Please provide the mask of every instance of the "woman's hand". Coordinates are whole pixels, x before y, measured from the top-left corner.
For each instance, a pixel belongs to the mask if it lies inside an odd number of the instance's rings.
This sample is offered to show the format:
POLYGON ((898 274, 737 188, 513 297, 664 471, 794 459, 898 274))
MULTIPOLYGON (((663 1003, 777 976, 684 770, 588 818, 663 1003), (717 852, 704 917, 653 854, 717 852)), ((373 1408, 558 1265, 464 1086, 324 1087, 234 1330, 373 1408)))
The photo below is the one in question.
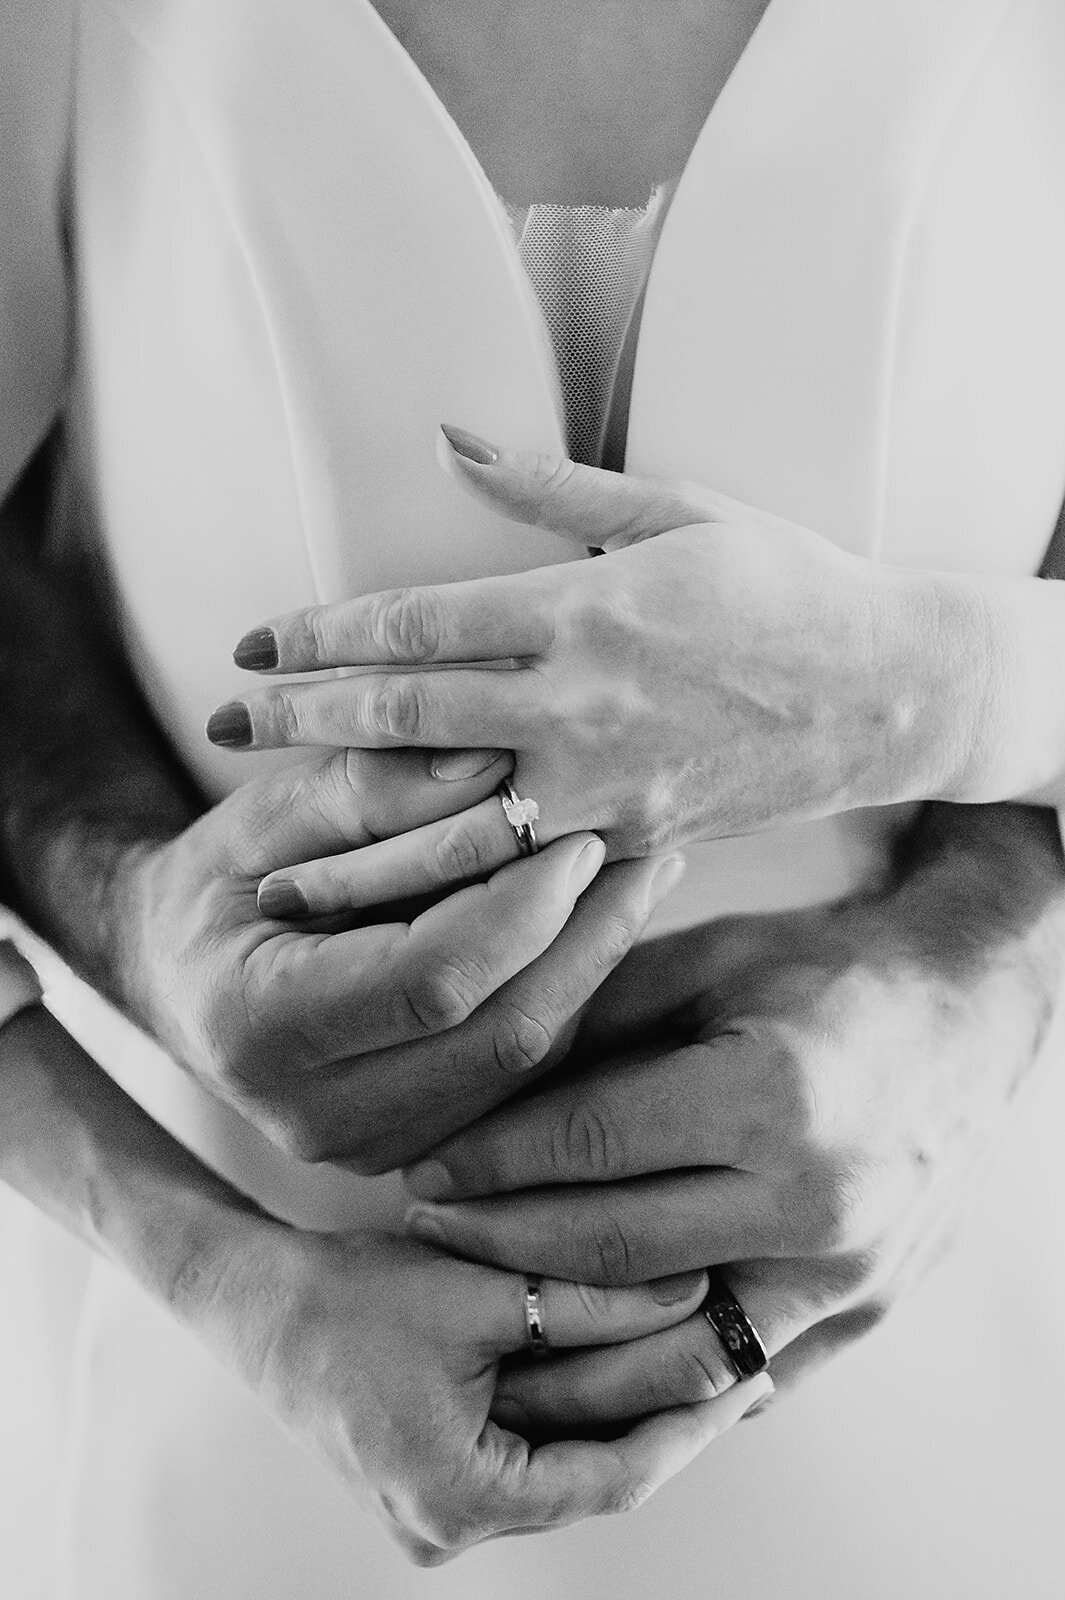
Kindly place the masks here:
MULTIPOLYGON (((1052 816, 1018 809, 942 807, 894 890, 884 899, 789 915, 735 918, 639 949, 604 988, 587 1017, 583 1041, 600 1059, 453 1138, 408 1175, 415 1194, 445 1203, 417 1205, 410 1220, 415 1235, 472 1258, 601 1283, 627 1283, 704 1264, 726 1264, 734 1289, 771 1353, 778 1384, 793 1382, 812 1365, 870 1328, 941 1251, 963 1191, 1000 1135, 1013 1096, 1037 1054, 1062 968, 1065 874, 1052 816)), ((498 1415, 542 1429, 610 1412, 623 1418, 719 1392, 733 1380, 729 1363, 701 1317, 593 1361, 583 1355, 507 1380, 498 1415)))
POLYGON ((676 878, 672 864, 649 863, 613 868, 589 890, 604 858, 601 842, 586 834, 561 840, 534 858, 517 860, 517 843, 493 791, 509 761, 494 760, 478 775, 445 783, 433 777, 421 752, 337 755, 255 779, 172 841, 142 854, 124 885, 125 1006, 197 1077, 290 1153, 308 1160, 342 1159, 367 1172, 398 1165, 517 1091, 564 1050, 578 1012, 642 927, 654 903, 676 878), (262 915, 255 896, 266 874, 277 897, 277 869, 323 858, 306 873, 288 871, 319 908, 445 888, 453 880, 489 873, 488 880, 453 892, 410 921, 371 921, 337 932, 262 915))
MULTIPOLYGON (((652 1418, 609 1445, 570 1441, 538 1449, 488 1420, 501 1359, 525 1348, 524 1278, 444 1257, 417 1244, 377 1234, 311 1235, 255 1219, 229 1240, 219 1258, 184 1276, 178 1311, 246 1380, 293 1434, 373 1508, 409 1557, 421 1565, 435 1565, 484 1540, 504 1534, 557 1527, 587 1517, 634 1508, 767 1391, 763 1381, 720 1403, 652 1418)), ((605 1291, 547 1280, 541 1285, 544 1319, 553 1347, 606 1346, 646 1336, 688 1317, 705 1291, 705 1274, 693 1273, 684 1281, 605 1291)))
POLYGON ((994 685, 983 591, 972 581, 894 569, 849 555, 814 533, 691 484, 636 479, 548 458, 505 453, 481 462, 446 450, 447 469, 477 496, 515 520, 533 523, 609 553, 599 560, 453 585, 394 591, 289 615, 247 636, 235 653, 239 664, 288 674, 349 665, 365 669, 355 677, 263 688, 217 712, 208 730, 218 740, 247 748, 297 744, 451 747, 493 745, 516 750, 516 787, 539 802, 542 839, 589 827, 604 835, 612 855, 639 855, 698 838, 739 834, 861 806, 930 797, 995 798, 960 792, 990 777, 976 774, 975 733, 994 685))

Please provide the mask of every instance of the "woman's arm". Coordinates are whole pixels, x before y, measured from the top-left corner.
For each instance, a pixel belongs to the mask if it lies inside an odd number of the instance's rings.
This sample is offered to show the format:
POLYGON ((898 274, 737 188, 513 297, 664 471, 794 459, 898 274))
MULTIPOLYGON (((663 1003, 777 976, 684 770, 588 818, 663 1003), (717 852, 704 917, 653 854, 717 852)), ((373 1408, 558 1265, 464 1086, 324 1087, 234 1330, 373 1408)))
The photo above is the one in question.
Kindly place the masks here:
POLYGON ((517 751, 515 784, 540 802, 543 839, 583 825, 603 833, 613 854, 632 855, 699 838, 744 834, 864 806, 920 800, 1065 802, 1065 589, 1039 581, 901 569, 850 555, 819 535, 691 484, 632 478, 545 458, 502 452, 457 437, 442 453, 448 472, 499 512, 607 550, 605 559, 482 581, 391 592, 277 619, 237 647, 238 664, 290 672, 344 664, 378 669, 345 680, 253 690, 208 729, 218 741, 249 748, 295 743, 453 747, 490 743, 517 751))

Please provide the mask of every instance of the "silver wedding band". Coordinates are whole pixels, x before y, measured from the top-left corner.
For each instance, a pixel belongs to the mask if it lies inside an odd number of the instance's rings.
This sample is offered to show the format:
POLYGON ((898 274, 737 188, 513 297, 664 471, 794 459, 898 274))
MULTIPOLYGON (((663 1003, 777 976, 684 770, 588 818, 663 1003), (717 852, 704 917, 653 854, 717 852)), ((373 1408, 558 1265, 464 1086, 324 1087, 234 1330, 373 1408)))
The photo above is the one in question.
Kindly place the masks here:
POLYGON ((520 798, 511 782, 505 779, 499 785, 497 790, 507 822, 514 831, 520 853, 525 856, 537 854, 538 847, 534 826, 539 817, 539 806, 534 800, 520 798))
POLYGON ((541 1281, 537 1278, 528 1278, 525 1283, 523 1297, 527 1344, 531 1355, 539 1360, 549 1353, 544 1320, 541 1281))
POLYGON ((763 1341, 721 1272, 714 1268, 709 1271, 709 1291, 700 1308, 721 1344, 738 1380, 742 1382, 763 1372, 769 1367, 769 1357, 763 1341))

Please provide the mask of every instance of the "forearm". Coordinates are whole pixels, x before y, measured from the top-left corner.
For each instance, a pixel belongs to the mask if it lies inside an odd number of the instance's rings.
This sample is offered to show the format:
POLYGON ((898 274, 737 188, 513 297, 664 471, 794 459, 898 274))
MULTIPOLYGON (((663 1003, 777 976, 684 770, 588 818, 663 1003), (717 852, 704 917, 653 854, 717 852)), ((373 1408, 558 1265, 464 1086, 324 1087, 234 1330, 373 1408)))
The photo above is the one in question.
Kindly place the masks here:
POLYGON ((941 748, 952 750, 950 770, 936 797, 966 803, 1008 801, 1065 808, 1065 584, 1043 581, 1065 578, 1065 513, 1064 509, 1037 579, 1009 579, 963 576, 930 577, 926 588, 931 626, 924 628, 924 650, 915 650, 914 677, 936 687, 936 704, 928 703, 929 725, 953 719, 960 733, 953 742, 946 731, 934 736, 941 748))
POLYGON ((1013 993, 1023 992, 1032 1003, 1023 1007, 1040 1036, 1057 1002, 1065 969, 1065 859, 1055 813, 1041 808, 1006 804, 969 806, 929 803, 896 846, 893 881, 885 896, 854 903, 852 914, 866 919, 868 937, 875 944, 893 941, 904 960, 948 981, 956 992, 971 993, 976 986, 1001 983, 1013 993))
POLYGON ((84 1241, 130 1273, 157 1298, 188 1318, 210 1297, 210 1287, 241 1240, 272 1224, 236 1191, 208 1171, 121 1092, 64 1031, 40 1003, 21 1012, 0 1031, 0 1178, 84 1241))
POLYGON ((116 945, 123 925, 123 875, 144 847, 180 832, 199 808, 197 798, 153 724, 118 653, 92 619, 89 598, 64 574, 45 568, 32 549, 34 506, 18 526, 18 505, 5 507, 0 542, 0 863, 2 897, 99 987, 121 1001, 116 945))

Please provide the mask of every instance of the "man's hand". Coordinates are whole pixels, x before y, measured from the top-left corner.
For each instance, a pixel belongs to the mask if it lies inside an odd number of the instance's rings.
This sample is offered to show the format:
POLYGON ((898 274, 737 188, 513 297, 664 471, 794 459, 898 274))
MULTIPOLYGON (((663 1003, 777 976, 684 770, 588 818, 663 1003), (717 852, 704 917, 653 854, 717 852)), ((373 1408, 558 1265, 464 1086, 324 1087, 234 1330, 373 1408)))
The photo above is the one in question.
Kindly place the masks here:
MULTIPOLYGON (((774 1357, 774 1374, 785 1383, 872 1325, 942 1249, 963 1187, 1001 1131, 1010 1101, 1037 1054, 1060 969, 1065 874, 1051 816, 1002 808, 931 808, 888 895, 806 913, 732 919, 639 949, 601 992, 586 1019, 581 1044, 599 1058, 451 1140, 408 1175, 415 1194, 449 1203, 417 1207, 410 1222, 416 1235, 475 1259, 601 1283, 629 1283, 703 1264, 727 1264, 733 1287, 774 1357)), ((627 1417, 718 1392, 733 1380, 729 1365, 703 1317, 627 1349, 569 1359, 513 1378, 501 1414, 547 1429, 564 1417, 627 1417)))
MULTIPOLYGON (((322 1237, 254 1221, 227 1239, 215 1272, 208 1265, 181 1315, 250 1385, 271 1412, 361 1500, 372 1508, 410 1559, 424 1566, 435 1566, 487 1539, 633 1509, 772 1389, 764 1376, 706 1405, 683 1408, 639 1423, 608 1443, 583 1442, 564 1428, 562 1440, 537 1449, 489 1418, 500 1362, 526 1348, 522 1277, 451 1259, 409 1241, 367 1233, 322 1237)), ((705 1289, 705 1276, 693 1273, 686 1282, 602 1290, 545 1279, 540 1290, 554 1348, 614 1347, 614 1342, 645 1338, 689 1316, 705 1289)))
POLYGON ((674 881, 670 863, 631 863, 611 869, 582 900, 603 864, 603 844, 592 835, 572 835, 531 858, 517 859, 517 842, 492 794, 507 761, 496 761, 476 778, 444 783, 432 777, 428 756, 412 751, 371 757, 351 751, 254 779, 176 838, 138 856, 125 888, 126 923, 119 963, 127 1006, 186 1067, 290 1153, 307 1160, 345 1160, 362 1171, 387 1171, 516 1092, 558 1057, 580 1008, 634 940, 659 895, 674 881), (350 852, 375 858, 387 837, 408 892, 439 892, 460 856, 470 877, 482 863, 475 849, 423 852, 420 837, 455 807, 442 836, 471 841, 489 824, 509 840, 510 864, 407 920, 367 921, 338 930, 265 918, 255 900, 261 878, 284 865, 350 852))

